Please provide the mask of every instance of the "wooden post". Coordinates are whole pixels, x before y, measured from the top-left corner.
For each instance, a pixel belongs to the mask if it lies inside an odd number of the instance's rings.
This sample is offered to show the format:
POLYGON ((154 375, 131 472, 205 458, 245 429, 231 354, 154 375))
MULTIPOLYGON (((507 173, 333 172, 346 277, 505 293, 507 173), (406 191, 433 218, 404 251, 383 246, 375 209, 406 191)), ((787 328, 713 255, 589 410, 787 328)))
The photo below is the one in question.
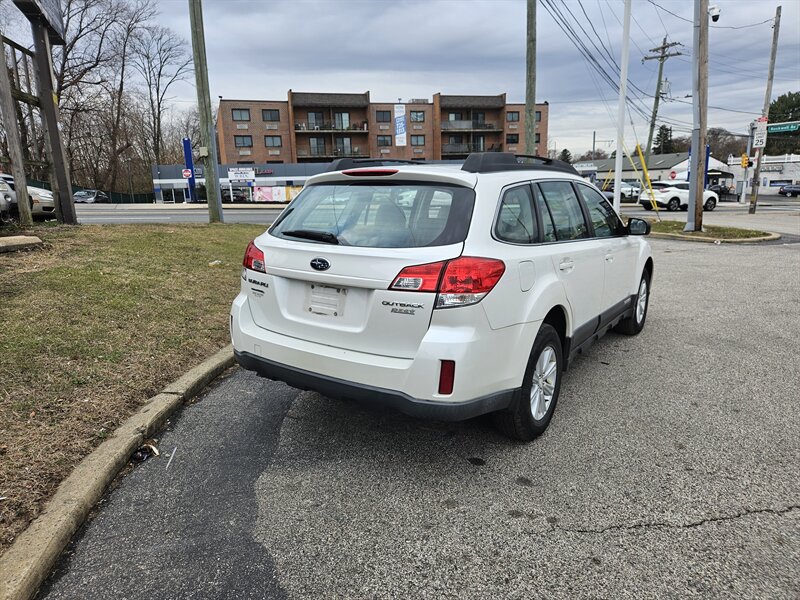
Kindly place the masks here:
POLYGON ((69 167, 65 154, 60 133, 60 117, 58 103, 53 86, 53 74, 50 42, 47 29, 41 18, 31 18, 31 27, 35 50, 34 61, 39 102, 45 134, 46 149, 49 156, 51 181, 53 182, 56 215, 60 223, 69 224, 78 224, 72 197, 72 188, 69 167))
POLYGON ((27 190, 27 183, 23 165, 23 156, 11 88, 5 51, 5 39, 0 34, 0 116, 4 121, 9 148, 11 163, 11 173, 13 177, 20 223, 21 227, 31 227, 33 224, 30 201, 27 190))

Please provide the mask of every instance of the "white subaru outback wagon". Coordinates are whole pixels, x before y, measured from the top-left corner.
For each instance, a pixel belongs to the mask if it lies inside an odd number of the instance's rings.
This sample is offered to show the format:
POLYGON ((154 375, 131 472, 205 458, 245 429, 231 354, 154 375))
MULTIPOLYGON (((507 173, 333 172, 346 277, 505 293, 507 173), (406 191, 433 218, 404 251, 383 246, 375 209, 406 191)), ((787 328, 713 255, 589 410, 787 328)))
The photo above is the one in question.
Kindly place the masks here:
POLYGON ((266 377, 326 395, 388 405, 409 415, 444 420, 461 420, 492 412, 501 431, 514 438, 529 441, 545 431, 557 404, 562 374, 573 357, 612 328, 629 335, 639 333, 646 320, 653 266, 649 244, 640 236, 650 233, 648 222, 632 218, 626 226, 598 189, 586 183, 570 165, 553 160, 502 153, 471 154, 462 164, 402 164, 398 161, 340 159, 329 172, 314 176, 268 230, 246 249, 240 292, 231 309, 231 334, 237 363, 266 377))

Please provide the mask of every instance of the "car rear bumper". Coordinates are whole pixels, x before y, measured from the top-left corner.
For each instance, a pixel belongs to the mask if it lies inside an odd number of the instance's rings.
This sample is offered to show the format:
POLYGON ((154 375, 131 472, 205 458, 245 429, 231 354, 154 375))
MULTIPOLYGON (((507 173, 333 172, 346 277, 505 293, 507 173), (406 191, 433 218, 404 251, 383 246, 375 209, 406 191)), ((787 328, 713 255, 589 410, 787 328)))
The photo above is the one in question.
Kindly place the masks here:
MULTIPOLYGON (((639 204, 646 208, 654 209, 652 200, 648 198, 649 199, 640 199, 639 204)), ((667 205, 666 203, 656 199, 655 204, 658 208, 666 209, 667 205)))
POLYGON ((478 305, 456 309, 460 311, 474 311, 469 320, 477 325, 454 327, 459 318, 455 311, 444 311, 436 316, 414 357, 402 358, 380 355, 318 343, 281 334, 258 326, 253 319, 248 296, 243 293, 234 300, 231 311, 231 337, 238 364, 268 378, 283 381, 295 387, 313 390, 332 397, 346 397, 391 407, 413 416, 445 420, 461 420, 508 407, 521 383, 531 344, 541 323, 535 322, 491 330, 482 307, 478 305), (438 386, 442 359, 456 362, 453 394, 439 395, 438 386))
POLYGON ((312 390, 332 398, 347 398, 373 405, 391 408, 413 417, 446 421, 460 421, 507 408, 513 399, 515 390, 508 390, 463 402, 438 402, 413 398, 401 392, 346 381, 278 363, 246 352, 233 351, 239 365, 269 379, 282 381, 293 387, 304 390, 312 390))

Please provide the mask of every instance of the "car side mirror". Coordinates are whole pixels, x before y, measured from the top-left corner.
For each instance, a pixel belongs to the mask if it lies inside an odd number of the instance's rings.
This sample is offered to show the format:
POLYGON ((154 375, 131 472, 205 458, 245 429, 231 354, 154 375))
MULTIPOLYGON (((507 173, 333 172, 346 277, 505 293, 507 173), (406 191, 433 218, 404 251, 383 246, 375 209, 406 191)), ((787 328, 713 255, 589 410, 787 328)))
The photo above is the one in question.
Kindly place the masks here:
POLYGON ((627 225, 626 229, 627 235, 648 235, 651 230, 651 226, 649 222, 643 219, 635 218, 630 218, 627 225))

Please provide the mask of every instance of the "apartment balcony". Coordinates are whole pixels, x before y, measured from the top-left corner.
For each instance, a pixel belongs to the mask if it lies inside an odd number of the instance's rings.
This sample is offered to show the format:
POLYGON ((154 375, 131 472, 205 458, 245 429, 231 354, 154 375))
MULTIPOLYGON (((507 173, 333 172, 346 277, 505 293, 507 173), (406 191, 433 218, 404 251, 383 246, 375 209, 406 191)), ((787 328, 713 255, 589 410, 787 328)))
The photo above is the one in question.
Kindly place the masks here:
POLYGON ((353 157, 366 157, 369 155, 368 148, 361 149, 360 147, 356 146, 348 150, 333 148, 298 148, 297 153, 298 158, 330 158, 353 157))
POLYGON ((324 122, 320 124, 312 124, 302 122, 295 122, 295 133, 319 133, 321 132, 336 133, 346 132, 351 133, 368 133, 368 121, 361 121, 352 123, 346 127, 340 126, 332 122, 324 122))
POLYGON ((451 144, 449 143, 442 146, 442 154, 468 154, 474 152, 498 152, 502 151, 502 144, 457 143, 451 144))
POLYGON ((441 126, 441 131, 502 131, 502 128, 495 123, 470 120, 454 120, 450 121, 442 121, 441 126))

